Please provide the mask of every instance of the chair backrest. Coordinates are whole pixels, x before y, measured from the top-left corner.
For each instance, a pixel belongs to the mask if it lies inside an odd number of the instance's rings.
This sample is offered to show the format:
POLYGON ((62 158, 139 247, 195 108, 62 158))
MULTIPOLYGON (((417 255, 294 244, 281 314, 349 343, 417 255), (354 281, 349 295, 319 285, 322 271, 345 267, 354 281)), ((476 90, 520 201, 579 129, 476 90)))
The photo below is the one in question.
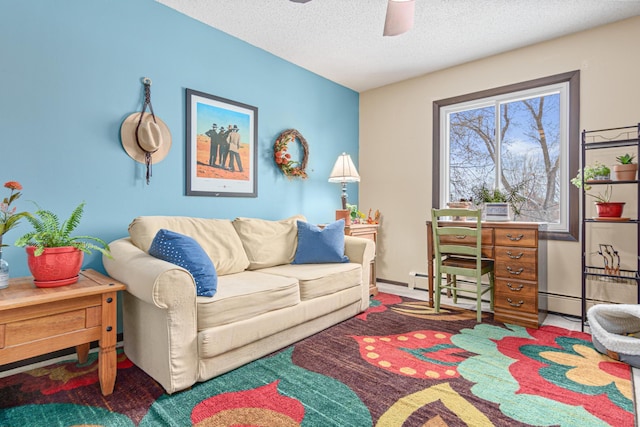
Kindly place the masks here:
POLYGON ((459 209, 432 209, 432 221, 433 243, 436 260, 440 260, 443 255, 455 255, 476 258, 478 270, 480 269, 482 244, 481 239, 482 234, 481 225, 481 210, 459 209), (442 221, 452 221, 452 217, 460 217, 460 220, 456 219, 456 225, 442 225, 442 221), (470 224, 467 227, 465 223, 470 224))

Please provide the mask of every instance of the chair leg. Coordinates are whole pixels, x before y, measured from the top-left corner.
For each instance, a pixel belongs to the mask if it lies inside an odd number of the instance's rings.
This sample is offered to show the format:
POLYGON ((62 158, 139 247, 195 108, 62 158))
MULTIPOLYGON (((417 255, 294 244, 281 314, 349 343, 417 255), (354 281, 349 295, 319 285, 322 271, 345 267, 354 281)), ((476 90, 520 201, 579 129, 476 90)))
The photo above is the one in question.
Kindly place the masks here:
POLYGON ((481 276, 479 275, 476 280, 477 280, 476 285, 476 301, 477 321, 479 323, 481 323, 482 319, 482 285, 481 276))
POLYGON ((495 284, 495 280, 494 273, 495 272, 491 271, 489 272, 489 276, 490 286, 491 288, 489 292, 490 302, 490 310, 494 312, 494 302, 495 284))
POLYGON ((453 302, 455 304, 457 304, 457 277, 456 275, 452 275, 452 280, 451 282, 453 286, 452 292, 453 302))
POLYGON ((440 309, 441 287, 441 282, 442 278, 440 273, 437 271, 435 276, 434 283, 434 288, 435 286, 434 293, 434 308, 436 313, 439 313, 440 309))

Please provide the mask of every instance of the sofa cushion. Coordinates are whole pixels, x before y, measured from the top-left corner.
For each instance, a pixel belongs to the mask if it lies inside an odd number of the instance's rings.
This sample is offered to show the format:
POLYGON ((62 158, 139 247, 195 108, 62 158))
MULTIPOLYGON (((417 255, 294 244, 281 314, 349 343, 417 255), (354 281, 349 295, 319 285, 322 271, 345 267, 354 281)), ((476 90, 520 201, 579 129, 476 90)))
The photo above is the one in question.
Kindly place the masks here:
POLYGON ((300 296, 298 288, 298 281, 294 278, 268 274, 254 271, 247 271, 219 277, 217 294, 212 298, 197 297, 197 318, 199 331, 205 329, 251 318, 267 312, 295 305, 300 302, 300 296))
POLYGON ((360 303, 362 292, 357 288, 351 288, 346 290, 318 298, 312 301, 305 301, 284 310, 276 310, 265 313, 258 317, 204 330, 198 332, 198 346, 199 362, 198 371, 201 379, 210 379, 216 370, 219 375, 222 360, 230 358, 238 359, 236 366, 256 359, 261 354, 267 354, 349 318, 361 312, 360 303))
POLYGON ((166 229, 189 236, 196 240, 212 261, 219 276, 244 271, 250 264, 241 241, 230 220, 197 218, 173 216, 143 216, 135 218, 129 226, 129 233, 134 244, 143 251, 147 252, 154 237, 160 229, 166 229))
POLYGON ((350 260, 344 254, 344 220, 341 219, 328 225, 321 229, 315 225, 299 220, 297 221, 298 235, 298 243, 293 264, 324 263, 336 263, 347 262, 350 260))
POLYGON ((362 281, 362 272, 361 265, 356 263, 338 263, 328 264, 308 264, 298 265, 292 264, 272 267, 261 270, 260 272, 298 279, 300 291, 300 299, 304 301, 326 295, 332 294, 339 291, 353 287, 359 287, 362 281))
POLYGON ((273 221, 254 218, 237 218, 233 221, 233 225, 242 242, 245 251, 250 262, 249 269, 254 270, 267 267, 291 263, 295 257, 297 242, 297 220, 305 220, 304 216, 298 215, 283 220, 273 221))
POLYGON ((214 266, 211 260, 198 243, 191 237, 165 229, 160 229, 156 235, 149 249, 149 254, 155 257, 177 265, 186 269, 193 276, 196 286, 196 292, 198 296, 213 297, 216 292, 217 286, 217 274, 214 266))

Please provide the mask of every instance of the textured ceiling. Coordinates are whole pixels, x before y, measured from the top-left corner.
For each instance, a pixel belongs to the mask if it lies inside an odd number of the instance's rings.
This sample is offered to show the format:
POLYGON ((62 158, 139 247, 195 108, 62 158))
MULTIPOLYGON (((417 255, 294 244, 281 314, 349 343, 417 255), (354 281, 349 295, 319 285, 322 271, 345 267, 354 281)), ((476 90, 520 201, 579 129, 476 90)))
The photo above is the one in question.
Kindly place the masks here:
POLYGON ((307 3, 297 3, 286 0, 156 0, 165 5, 335 82, 360 92, 474 60, 634 16, 640 15, 640 0, 415 0, 415 25, 408 33, 393 37, 382 37, 387 0, 313 0, 307 3))

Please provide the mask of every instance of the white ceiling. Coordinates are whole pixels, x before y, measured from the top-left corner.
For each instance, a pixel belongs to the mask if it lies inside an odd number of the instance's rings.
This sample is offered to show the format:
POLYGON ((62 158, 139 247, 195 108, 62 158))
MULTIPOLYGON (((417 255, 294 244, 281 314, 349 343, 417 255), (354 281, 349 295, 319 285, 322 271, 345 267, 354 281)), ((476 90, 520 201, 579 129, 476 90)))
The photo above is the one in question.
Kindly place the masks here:
POLYGON ((288 0, 156 0, 161 3, 328 79, 360 92, 474 60, 634 16, 640 15, 640 0, 415 0, 415 28, 404 34, 393 37, 382 37, 387 0, 313 0, 305 4, 295 3, 288 0))

